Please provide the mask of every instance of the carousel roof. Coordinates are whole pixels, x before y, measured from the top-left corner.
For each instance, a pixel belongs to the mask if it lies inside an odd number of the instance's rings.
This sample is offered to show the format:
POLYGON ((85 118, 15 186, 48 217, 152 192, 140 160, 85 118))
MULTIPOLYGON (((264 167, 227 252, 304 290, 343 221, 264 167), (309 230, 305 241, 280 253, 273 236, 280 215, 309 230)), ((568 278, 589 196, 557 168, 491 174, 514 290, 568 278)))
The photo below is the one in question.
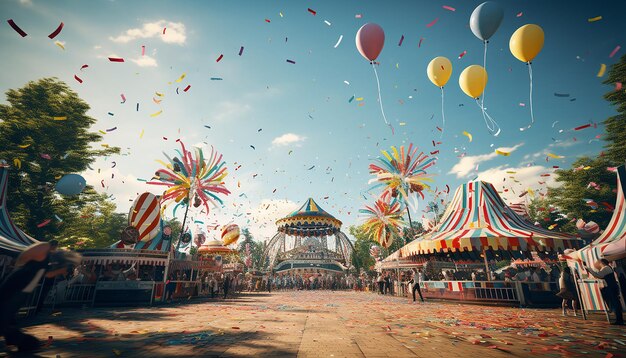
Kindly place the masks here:
POLYGON ((276 223, 280 231, 284 231, 289 234, 322 235, 332 234, 337 232, 341 228, 342 222, 324 210, 310 197, 299 209, 280 219, 276 223))
POLYGON ((462 185, 457 189, 453 198, 443 215, 439 225, 430 233, 426 235, 420 240, 416 240, 408 244, 400 250, 400 255, 405 257, 417 254, 424 254, 468 251, 476 251, 480 252, 484 249, 511 251, 561 251, 578 247, 581 241, 571 235, 555 232, 532 225, 504 203, 492 184, 481 181, 473 181, 462 185))

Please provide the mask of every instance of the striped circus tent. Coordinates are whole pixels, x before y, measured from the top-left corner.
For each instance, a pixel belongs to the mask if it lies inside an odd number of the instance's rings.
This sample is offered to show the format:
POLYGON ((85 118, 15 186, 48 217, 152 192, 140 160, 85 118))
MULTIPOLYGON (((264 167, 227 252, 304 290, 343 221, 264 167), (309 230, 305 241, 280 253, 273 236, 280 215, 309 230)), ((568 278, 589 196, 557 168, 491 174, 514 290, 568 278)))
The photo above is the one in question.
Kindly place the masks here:
POLYGON ((577 251, 569 253, 565 256, 569 261, 570 266, 574 267, 581 272, 585 271, 582 266, 583 261, 592 267, 593 263, 603 258, 611 260, 622 258, 626 256, 626 206, 624 190, 626 186, 626 170, 624 165, 617 168, 617 196, 615 206, 612 217, 608 225, 599 237, 583 248, 577 251))
POLYGON ((0 160, 0 254, 10 255, 14 256, 19 254, 26 247, 38 241, 26 234, 15 225, 10 217, 6 204, 8 192, 8 166, 0 160))
POLYGON ((524 202, 520 202, 518 203, 510 204, 509 207, 512 210, 517 214, 522 217, 526 219, 530 219, 528 218, 530 217, 528 213, 526 204, 524 202))
POLYGON ((520 256, 518 252, 558 252, 579 247, 581 241, 573 236, 555 232, 532 225, 504 203, 492 184, 481 181, 473 181, 462 185, 457 189, 452 200, 446 209, 438 226, 422 238, 414 241, 402 248, 400 253, 402 257, 417 255, 440 254, 459 252, 474 252, 479 253, 490 250, 511 253, 511 256, 520 256))

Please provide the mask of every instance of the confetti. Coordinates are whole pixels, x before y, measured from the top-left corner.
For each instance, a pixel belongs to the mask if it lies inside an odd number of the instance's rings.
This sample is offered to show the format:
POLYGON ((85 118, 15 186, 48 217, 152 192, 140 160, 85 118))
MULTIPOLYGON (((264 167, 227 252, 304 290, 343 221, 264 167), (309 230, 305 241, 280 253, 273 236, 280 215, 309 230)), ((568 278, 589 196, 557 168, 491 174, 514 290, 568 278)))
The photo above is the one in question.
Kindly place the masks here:
POLYGON ((401 35, 401 37, 399 41, 398 46, 401 46, 404 40, 404 35, 401 35))
POLYGON ((292 60, 288 59, 285 61, 292 64, 295 64, 296 62, 292 60))
POLYGON ((427 23, 426 27, 429 28, 436 24, 439 19, 440 18, 436 18, 428 24, 427 23))
POLYGON ((12 19, 8 19, 10 20, 7 20, 8 24, 22 37, 26 37, 27 35, 12 19))
POLYGON ((354 94, 348 101, 348 103, 351 103, 355 98, 354 94))
POLYGON ((136 110, 138 113, 139 109, 139 103, 137 103, 136 106, 136 110))
POLYGON ((38 226, 36 227, 41 228, 47 225, 51 222, 51 219, 47 219, 45 220, 39 224, 36 225, 38 226))
POLYGON ((85 64, 81 66, 80 70, 82 71, 84 69, 90 67, 86 64, 85 64))
POLYGON ((554 96, 559 97, 570 97, 570 94, 564 93, 556 93, 555 91, 554 96))
POLYGON ((601 64, 600 69, 597 75, 597 77, 603 77, 605 73, 606 69, 606 65, 605 64, 601 64))
POLYGON ((584 124, 586 125, 579 126, 574 128, 574 130, 580 130, 591 127, 591 124, 584 124))
POLYGON ((186 92, 190 89, 191 85, 187 85, 183 91, 186 92))
POLYGON ((217 77, 211 77, 210 80, 221 80, 219 81, 223 80, 223 78, 217 77))
POLYGON ((62 30, 64 26, 64 24, 62 21, 59 26, 50 34, 47 36, 51 39, 54 39, 62 30))
POLYGON ((56 116, 52 118, 54 119, 52 120, 58 121, 62 121, 67 120, 67 116, 56 116))
POLYGON ((139 139, 140 137, 140 140, 143 136, 145 131, 143 128, 140 133, 139 139))
POLYGON ((164 27, 162 33, 164 36, 166 32, 166 27, 164 27))
POLYGON ((125 62, 123 58, 109 57, 108 56, 108 60, 111 62, 125 62))
POLYGON ((21 169, 21 160, 17 158, 14 158, 13 162, 15 167, 16 166, 19 169, 21 169))
POLYGON ((450 11, 454 11, 452 12, 456 11, 456 9, 452 7, 445 5, 441 7, 444 7, 442 8, 450 11))
POLYGON ((64 44, 58 41, 55 41, 55 45, 56 45, 62 49, 65 50, 65 48, 64 44))
POLYGON ((362 18, 362 14, 357 14, 356 13, 355 18, 359 19, 362 18))
POLYGON ((315 11, 310 8, 308 8, 308 12, 309 12, 313 15, 315 16, 316 15, 316 11, 315 11))
POLYGON ((115 130, 118 128, 116 127, 112 127, 114 128, 106 129, 106 132, 110 132, 115 130))
POLYGON ((609 58, 612 58, 621 48, 621 46, 617 45, 619 46, 616 46, 614 50, 610 53, 609 58))
POLYGON ((83 82, 83 80, 76 75, 74 75, 74 79, 80 83, 82 84, 83 82))
POLYGON ((510 156, 510 152, 506 152, 500 149, 496 149, 495 152, 496 154, 504 156, 510 156))
POLYGON ((343 34, 342 36, 341 34, 337 42, 334 46, 334 48, 337 48, 340 44, 343 38, 343 34))
POLYGON ((265 22, 270 23, 271 21, 272 20, 266 19, 265 18, 265 22))
POLYGON ((254 150, 256 150, 255 146, 251 145, 249 146, 254 150))
POLYGON ((616 82, 615 85, 615 90, 618 91, 622 89, 622 83, 620 82, 616 82))
POLYGON ((471 141, 472 143, 473 138, 472 134, 466 131, 463 131, 462 134, 468 137, 470 143, 471 141))
POLYGON ((176 80, 174 81, 177 83, 183 82, 181 81, 186 77, 186 73, 182 73, 180 77, 176 80))
POLYGON ((141 55, 144 56, 145 56, 145 45, 143 45, 141 46, 142 50, 141 55))
POLYGON ((523 15, 523 12, 520 12, 515 16, 519 18, 520 17, 523 15))
POLYGON ((149 117, 154 117, 159 116, 162 112, 162 110, 159 110, 159 111, 149 115, 151 116, 149 117))
POLYGON ((244 47, 242 46, 241 45, 238 55, 241 56, 242 56, 243 50, 244 52, 244 47))
POLYGON ((19 148, 24 149, 25 149, 31 146, 31 144, 26 144, 24 145, 18 145, 19 148))
POLYGON ((602 20, 602 16, 598 16, 596 17, 590 18, 589 17, 588 22, 595 22, 601 20, 602 20))
POLYGON ((561 159, 565 157, 563 156, 558 155, 551 153, 547 153, 547 156, 555 159, 561 159))
POLYGON ((464 57, 467 53, 467 52, 465 49, 458 57, 458 59, 460 59, 464 57))
POLYGON ((221 54, 220 55, 216 60, 216 62, 220 62, 224 56, 225 55, 221 54))
POLYGON ((324 19, 325 24, 328 24, 326 25, 331 26, 331 23, 329 21, 325 20, 324 19))
POLYGON ((119 95, 121 96, 122 102, 121 102, 122 104, 126 102, 126 98, 124 94, 119 95))

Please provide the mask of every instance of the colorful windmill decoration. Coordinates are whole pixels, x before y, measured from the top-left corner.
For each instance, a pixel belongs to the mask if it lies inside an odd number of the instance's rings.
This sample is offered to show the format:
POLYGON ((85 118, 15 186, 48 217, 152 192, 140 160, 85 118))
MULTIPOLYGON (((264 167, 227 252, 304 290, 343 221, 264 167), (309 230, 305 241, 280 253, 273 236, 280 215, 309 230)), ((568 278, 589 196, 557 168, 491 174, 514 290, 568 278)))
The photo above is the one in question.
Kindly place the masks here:
POLYGON ((365 232, 385 248, 389 248, 394 238, 401 235, 402 228, 406 225, 402 216, 404 208, 403 202, 396 197, 393 197, 389 191, 384 191, 372 206, 366 205, 364 209, 359 210, 360 214, 366 219, 363 225, 365 232))
POLYGON ((208 215, 210 211, 209 203, 215 206, 224 204, 218 195, 222 194, 227 195, 231 192, 226 188, 223 181, 227 174, 225 163, 222 159, 222 155, 212 148, 210 155, 206 159, 202 148, 195 147, 193 152, 186 150, 185 146, 180 140, 181 150, 176 150, 178 157, 171 158, 165 154, 169 162, 157 161, 165 167, 157 171, 154 179, 147 184, 164 186, 168 187, 161 198, 161 203, 166 204, 173 201, 179 205, 188 205, 193 200, 193 207, 204 206, 208 215))
POLYGON ((375 162, 369 165, 370 174, 377 176, 369 181, 369 183, 375 183, 374 188, 381 187, 390 192, 392 197, 398 197, 407 205, 409 206, 411 194, 419 194, 423 200, 423 190, 430 187, 426 182, 432 181, 431 176, 425 170, 434 165, 436 158, 430 157, 422 152, 417 153, 418 148, 410 144, 405 153, 405 147, 401 145, 400 150, 393 146, 389 152, 385 150, 380 152, 384 155, 376 159, 375 162))

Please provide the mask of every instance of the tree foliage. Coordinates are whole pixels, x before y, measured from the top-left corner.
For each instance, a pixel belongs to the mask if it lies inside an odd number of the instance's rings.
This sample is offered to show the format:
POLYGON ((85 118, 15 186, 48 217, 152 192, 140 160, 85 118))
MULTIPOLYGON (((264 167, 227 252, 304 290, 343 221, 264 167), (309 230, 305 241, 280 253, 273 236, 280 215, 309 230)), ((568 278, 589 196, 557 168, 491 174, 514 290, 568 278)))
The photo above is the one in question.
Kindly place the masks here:
MULTIPOLYGON (((626 93, 622 90, 615 90, 615 83, 626 83, 626 54, 620 61, 612 66, 604 83, 610 85, 612 89, 603 96, 615 106, 618 113, 605 121, 606 133, 604 138, 606 142, 605 151, 595 158, 583 157, 574 162, 571 169, 558 170, 556 180, 562 184, 559 188, 551 188, 548 193, 548 201, 572 219, 582 218, 586 221, 595 221, 602 228, 606 227, 610 220, 616 199, 616 174, 608 170, 609 167, 615 167, 623 164, 626 159, 626 93)), ((569 231, 574 231, 570 226, 569 231)))
POLYGON ((373 241, 361 226, 349 226, 349 232, 356 240, 354 243, 354 248, 351 259, 352 264, 358 273, 360 273, 362 269, 369 271, 371 266, 375 265, 375 259, 370 254, 370 249, 372 245, 379 245, 374 241, 373 241))
MULTIPOLYGON (((72 230, 81 220, 81 211, 106 212, 111 208, 103 204, 107 201, 90 190, 74 197, 63 197, 54 191, 54 184, 65 174, 82 172, 98 157, 119 153, 119 148, 109 147, 103 144, 95 146, 103 137, 99 134, 88 130, 97 120, 87 115, 90 106, 64 83, 54 78, 46 78, 30 82, 21 88, 7 90, 6 95, 8 104, 0 104, 0 160, 5 160, 14 166, 9 172, 9 185, 7 206, 17 224, 26 232, 38 239, 48 240, 54 238, 70 237, 77 234, 72 230), (38 225, 47 220, 53 220, 47 225, 38 225)), ((88 222, 83 227, 98 227, 94 222, 88 222)), ((95 234, 87 231, 81 235, 85 236, 95 234)))
POLYGON ((247 270, 262 270, 265 268, 265 264, 263 255, 264 251, 264 244, 260 242, 255 241, 253 237, 248 228, 243 228, 240 235, 244 238, 239 243, 238 251, 240 259, 245 263, 246 257, 246 245, 249 245, 250 250, 251 264, 253 264, 249 267, 246 267, 247 270))

